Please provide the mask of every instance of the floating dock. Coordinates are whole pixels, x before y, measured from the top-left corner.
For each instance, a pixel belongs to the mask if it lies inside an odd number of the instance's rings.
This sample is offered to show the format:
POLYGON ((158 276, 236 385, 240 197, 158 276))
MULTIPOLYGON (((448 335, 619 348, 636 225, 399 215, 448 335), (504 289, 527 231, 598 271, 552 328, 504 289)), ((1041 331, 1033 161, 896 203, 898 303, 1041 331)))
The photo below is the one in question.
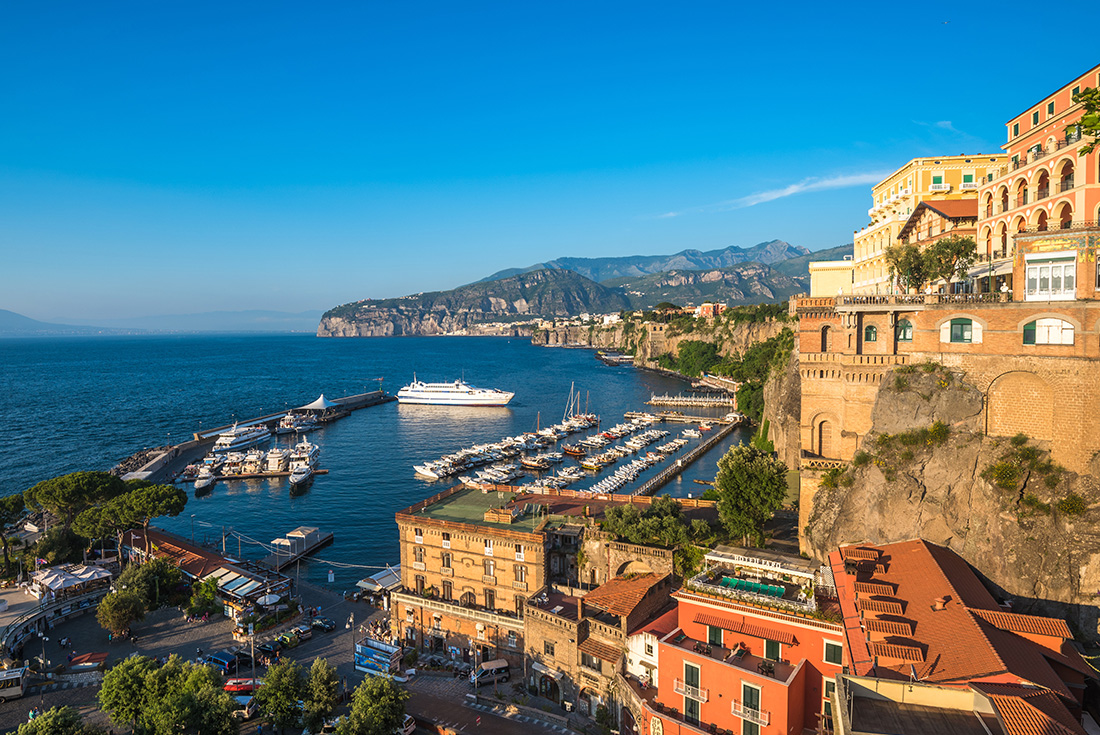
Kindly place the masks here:
POLYGON ((674 396, 666 395, 658 396, 654 394, 647 403, 648 405, 704 408, 719 407, 736 408, 736 400, 734 396, 712 394, 704 396, 696 395, 680 395, 674 396))
POLYGON ((326 545, 332 543, 334 539, 333 532, 323 532, 313 527, 299 527, 283 537, 272 540, 271 545, 275 548, 275 552, 261 560, 260 564, 276 571, 280 571, 326 545))

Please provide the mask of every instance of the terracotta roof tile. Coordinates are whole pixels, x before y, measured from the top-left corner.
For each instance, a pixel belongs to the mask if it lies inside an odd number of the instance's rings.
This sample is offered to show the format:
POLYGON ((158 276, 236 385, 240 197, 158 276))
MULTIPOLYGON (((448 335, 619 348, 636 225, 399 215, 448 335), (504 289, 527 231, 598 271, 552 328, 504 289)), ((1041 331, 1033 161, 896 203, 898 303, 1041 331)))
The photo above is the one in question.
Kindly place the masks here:
POLYGON ((584 604, 589 605, 619 616, 625 617, 630 615, 638 604, 644 599, 650 590, 665 578, 652 573, 633 576, 614 578, 597 588, 587 593, 583 598, 584 604))
POLYGON ((1065 620, 1053 618, 1019 614, 997 610, 975 609, 971 611, 998 629, 1014 632, 1055 637, 1066 639, 1073 639, 1072 635, 1065 620))
POLYGON ((588 638, 577 647, 582 653, 586 653, 595 657, 613 664, 617 664, 621 656, 621 651, 614 647, 592 638, 588 638))

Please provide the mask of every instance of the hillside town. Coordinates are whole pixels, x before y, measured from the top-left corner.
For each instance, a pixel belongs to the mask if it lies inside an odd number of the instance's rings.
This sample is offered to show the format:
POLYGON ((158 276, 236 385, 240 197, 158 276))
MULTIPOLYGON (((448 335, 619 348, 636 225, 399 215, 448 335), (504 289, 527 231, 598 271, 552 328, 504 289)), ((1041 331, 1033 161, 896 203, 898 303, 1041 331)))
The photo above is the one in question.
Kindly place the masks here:
MULTIPOLYGON (((182 513, 178 488, 141 482, 129 466, 115 479, 54 478, 0 508, 13 548, 32 548, 53 524, 97 541, 79 565, 34 558, 35 571, 3 591, 1 696, 24 716, 60 718, 70 692, 99 686, 98 705, 81 711, 91 728, 166 733, 120 697, 123 677, 154 676, 140 666, 179 667, 179 690, 203 686, 232 694, 228 724, 203 725, 201 697, 188 713, 186 732, 373 732, 503 733, 536 730, 609 735, 951 734, 1068 735, 1100 733, 1099 647, 1100 541, 1093 531, 1100 498, 1100 393, 1100 151, 1082 129, 1084 93, 1100 88, 1098 65, 1009 118, 1003 153, 914 157, 871 189, 872 202, 849 259, 810 263, 810 290, 768 316, 759 344, 791 331, 791 345, 768 355, 761 374, 748 375, 742 342, 715 353, 702 370, 736 364, 734 390, 748 384, 761 403, 758 416, 738 405, 760 428, 752 446, 731 448, 706 493, 681 499, 457 481, 394 515, 401 558, 340 596, 302 582, 290 562, 324 543, 315 527, 301 526, 279 541, 286 560, 247 562, 226 533, 212 546, 158 527, 156 518, 182 513)), ((737 306, 711 301, 532 322, 540 344, 577 345, 569 330, 610 330, 613 348, 687 375, 684 340, 706 341, 737 306)), ((157 690, 152 682, 141 694, 152 712, 157 690)))

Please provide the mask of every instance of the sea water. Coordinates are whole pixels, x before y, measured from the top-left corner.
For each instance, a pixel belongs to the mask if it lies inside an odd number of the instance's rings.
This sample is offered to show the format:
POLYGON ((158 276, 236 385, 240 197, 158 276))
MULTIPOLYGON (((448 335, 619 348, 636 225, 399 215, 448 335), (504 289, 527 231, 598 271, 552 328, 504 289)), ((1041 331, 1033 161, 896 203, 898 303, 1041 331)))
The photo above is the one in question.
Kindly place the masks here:
MULTIPOLYGON (((188 441, 193 432, 309 403, 322 393, 332 399, 381 388, 392 394, 411 380, 448 381, 462 378, 476 386, 515 391, 515 398, 505 408, 459 408, 386 404, 359 410, 307 436, 321 447, 320 468, 326 469, 301 496, 291 498, 286 478, 219 482, 207 496, 197 498, 188 483, 189 504, 179 517, 159 519, 155 524, 194 540, 220 546, 227 530, 226 552, 248 558, 265 556, 264 544, 303 524, 335 533, 335 542, 290 574, 340 590, 399 558, 395 512, 449 487, 453 482, 430 482, 414 476, 412 466, 477 443, 487 443, 561 421, 572 388, 581 396, 579 410, 600 414, 603 427, 622 421, 625 410, 645 410, 650 395, 688 391, 686 382, 649 371, 602 365, 589 350, 536 347, 522 338, 428 337, 325 339, 302 335, 190 335, 0 340, 0 389, 5 400, 0 415, 0 494, 22 491, 43 479, 78 470, 105 470, 139 449, 188 441)), ((739 429, 660 492, 682 497, 706 490, 693 479, 714 480, 716 461, 729 446, 748 437, 739 429)), ((657 425, 676 435, 684 425, 657 425)), ((598 480, 592 477, 570 487, 585 488, 598 480)))

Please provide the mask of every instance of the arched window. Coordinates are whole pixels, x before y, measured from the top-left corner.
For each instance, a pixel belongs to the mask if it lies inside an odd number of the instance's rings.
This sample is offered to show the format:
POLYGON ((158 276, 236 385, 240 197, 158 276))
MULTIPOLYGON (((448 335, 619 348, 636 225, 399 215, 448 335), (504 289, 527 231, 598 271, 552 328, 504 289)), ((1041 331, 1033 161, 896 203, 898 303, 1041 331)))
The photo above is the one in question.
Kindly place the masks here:
POLYGON ((897 341, 902 342, 911 342, 913 338, 913 328, 912 324, 909 320, 903 319, 897 323, 896 328, 897 341))
POLYGON ((1043 318, 1025 324, 1023 328, 1023 345, 1072 345, 1074 341, 1074 328, 1071 323, 1055 318, 1043 318))
POLYGON ((877 342, 877 329, 874 325, 870 325, 865 327, 864 334, 864 342, 877 342))
POLYGON ((973 323, 971 319, 967 318, 957 318, 950 321, 950 343, 971 343, 973 338, 973 323))

